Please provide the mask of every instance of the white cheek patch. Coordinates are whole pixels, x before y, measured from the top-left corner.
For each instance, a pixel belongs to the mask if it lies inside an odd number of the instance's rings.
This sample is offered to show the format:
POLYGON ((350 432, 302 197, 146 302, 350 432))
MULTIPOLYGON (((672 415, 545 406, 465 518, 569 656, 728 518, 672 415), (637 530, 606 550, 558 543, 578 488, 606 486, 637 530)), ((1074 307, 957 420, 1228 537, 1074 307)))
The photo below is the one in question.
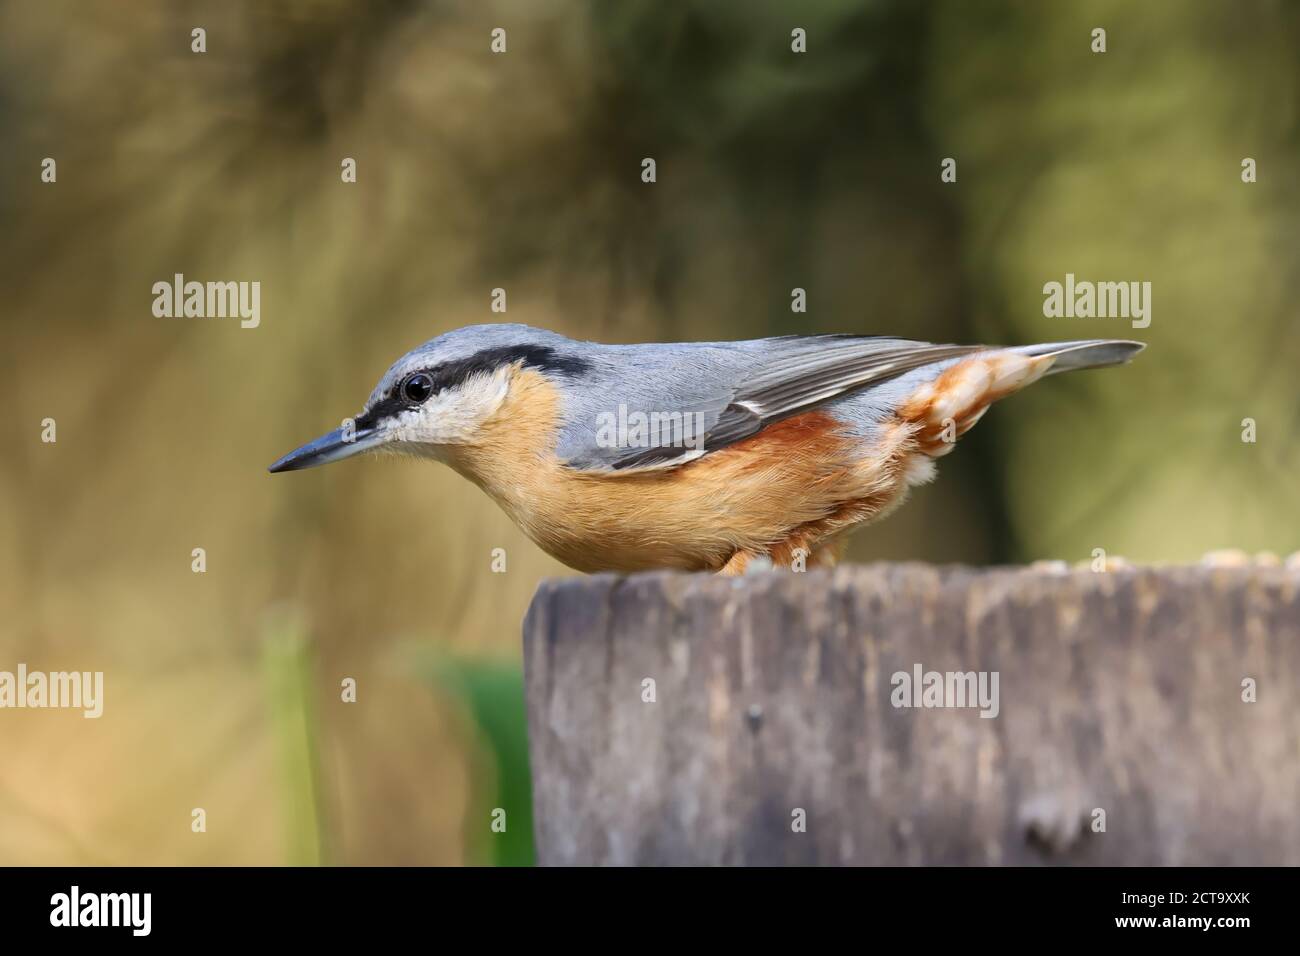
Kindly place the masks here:
POLYGON ((471 441, 481 425, 499 409, 509 389, 510 368, 502 368, 491 374, 478 374, 467 379, 460 385, 435 395, 419 408, 404 411, 384 422, 381 426, 387 434, 387 441, 437 445, 459 444, 471 441))

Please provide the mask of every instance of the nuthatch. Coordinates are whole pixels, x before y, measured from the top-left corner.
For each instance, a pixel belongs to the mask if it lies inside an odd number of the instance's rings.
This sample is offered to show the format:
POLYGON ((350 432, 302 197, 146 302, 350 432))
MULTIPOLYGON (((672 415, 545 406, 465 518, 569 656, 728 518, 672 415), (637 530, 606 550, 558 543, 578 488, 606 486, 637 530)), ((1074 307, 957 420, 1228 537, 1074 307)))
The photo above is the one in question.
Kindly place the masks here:
POLYGON ((765 557, 778 567, 834 564, 850 531, 901 504, 909 487, 931 480, 936 460, 999 399, 1052 372, 1123 364, 1144 347, 1136 341, 1095 340, 1008 347, 937 345, 894 338, 850 335, 792 336, 738 342, 624 345, 582 342, 522 325, 482 325, 451 331, 405 354, 384 374, 360 416, 270 465, 270 472, 297 470, 384 448, 443 461, 486 491, 539 547, 574 568, 588 572, 671 568, 741 574, 752 559, 765 557))

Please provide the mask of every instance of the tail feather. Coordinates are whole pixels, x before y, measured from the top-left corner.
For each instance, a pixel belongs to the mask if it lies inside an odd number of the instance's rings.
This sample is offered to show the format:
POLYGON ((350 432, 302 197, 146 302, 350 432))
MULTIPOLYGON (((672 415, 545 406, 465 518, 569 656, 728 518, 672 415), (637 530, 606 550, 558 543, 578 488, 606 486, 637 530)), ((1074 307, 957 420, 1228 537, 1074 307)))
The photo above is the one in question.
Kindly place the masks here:
POLYGON ((1079 369, 1098 368, 1125 364, 1146 347, 1144 343, 1128 340, 1083 340, 1081 341, 1046 343, 1016 348, 1010 350, 1037 357, 1051 356, 1054 360, 1047 374, 1079 369))
POLYGON ((1023 388, 1047 374, 1070 370, 1111 366, 1125 363, 1144 347, 1143 343, 1121 340, 1087 340, 1083 341, 1048 343, 984 351, 949 364, 933 379, 916 388, 898 408, 897 417, 916 426, 912 436, 921 452, 933 459, 952 451, 955 440, 973 427, 992 403, 1023 388))

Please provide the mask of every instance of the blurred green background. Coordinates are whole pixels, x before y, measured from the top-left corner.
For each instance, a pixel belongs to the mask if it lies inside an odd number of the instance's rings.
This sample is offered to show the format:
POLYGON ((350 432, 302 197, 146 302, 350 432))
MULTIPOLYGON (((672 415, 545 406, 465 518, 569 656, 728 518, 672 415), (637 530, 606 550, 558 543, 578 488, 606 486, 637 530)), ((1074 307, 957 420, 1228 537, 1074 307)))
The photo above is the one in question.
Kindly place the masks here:
POLYGON ((607 341, 744 338, 803 331, 884 333, 938 341, 1021 342, 1103 336, 1144 338, 1151 347, 1128 369, 1055 378, 996 407, 901 512, 855 539, 848 558, 973 562, 1088 559, 1095 547, 1138 561, 1188 561, 1215 547, 1290 552, 1300 546, 1298 136, 1300 6, 1280 0, 1169 2, 460 2, 301 0, 196 3, 52 1, 0 3, 0 396, 6 409, 0 473, 0 668, 105 670, 105 713, 0 711, 0 863, 525 863, 532 860, 518 628, 538 579, 569 572, 540 553, 473 486, 434 464, 384 459, 272 478, 267 463, 355 412, 392 358, 443 330, 491 320, 490 289, 508 290, 508 319, 607 341), (151 285, 180 271, 193 280, 261 281, 261 324, 153 317, 151 285), (1152 282, 1152 324, 1044 317, 1042 286, 1070 272, 1082 279, 1152 282), (808 290, 807 314, 789 311, 794 286, 808 290), (492 28, 507 29, 507 53, 489 52, 492 28), (42 158, 57 159, 57 184, 40 182, 42 158), (940 182, 942 158, 958 160, 957 183, 940 182), (790 52, 792 28, 807 30, 808 53, 790 52), (342 158, 357 159, 358 182, 340 182, 342 158), (191 53, 191 29, 207 29, 207 53, 191 53), (1258 183, 1241 182, 1242 158, 1258 161, 1258 183), (1092 28, 1107 29, 1107 53, 1090 51, 1092 28), (57 420, 57 444, 40 442, 42 419, 57 420), (640 182, 645 156, 658 160, 658 182, 640 182), (207 833, 190 832, 192 808, 206 809, 207 833), (491 574, 492 548, 505 548, 508 571, 491 574), (1258 441, 1242 442, 1242 419, 1257 421, 1258 441), (339 699, 346 677, 357 680, 357 702, 339 699), (506 810, 506 833, 490 831, 493 809, 506 810), (196 547, 207 549, 207 572, 191 572, 196 547))

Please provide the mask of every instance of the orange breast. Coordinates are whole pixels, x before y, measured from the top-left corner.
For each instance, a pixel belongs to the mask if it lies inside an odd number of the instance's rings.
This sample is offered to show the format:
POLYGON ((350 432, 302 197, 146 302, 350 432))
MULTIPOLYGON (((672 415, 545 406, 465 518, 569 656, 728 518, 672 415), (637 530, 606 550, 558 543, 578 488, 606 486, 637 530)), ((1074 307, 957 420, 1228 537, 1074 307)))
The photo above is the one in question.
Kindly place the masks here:
POLYGON ((843 433, 832 414, 819 409, 772 424, 755 435, 675 469, 627 474, 581 473, 561 465, 554 453, 559 402, 554 388, 539 372, 518 371, 499 415, 483 427, 476 443, 454 450, 450 463, 489 493, 535 542, 560 560, 582 571, 664 568, 718 570, 738 551, 765 553, 817 541, 877 514, 904 490, 903 473, 911 444, 912 426, 901 423, 887 431, 876 448, 864 449, 859 440, 843 433))

